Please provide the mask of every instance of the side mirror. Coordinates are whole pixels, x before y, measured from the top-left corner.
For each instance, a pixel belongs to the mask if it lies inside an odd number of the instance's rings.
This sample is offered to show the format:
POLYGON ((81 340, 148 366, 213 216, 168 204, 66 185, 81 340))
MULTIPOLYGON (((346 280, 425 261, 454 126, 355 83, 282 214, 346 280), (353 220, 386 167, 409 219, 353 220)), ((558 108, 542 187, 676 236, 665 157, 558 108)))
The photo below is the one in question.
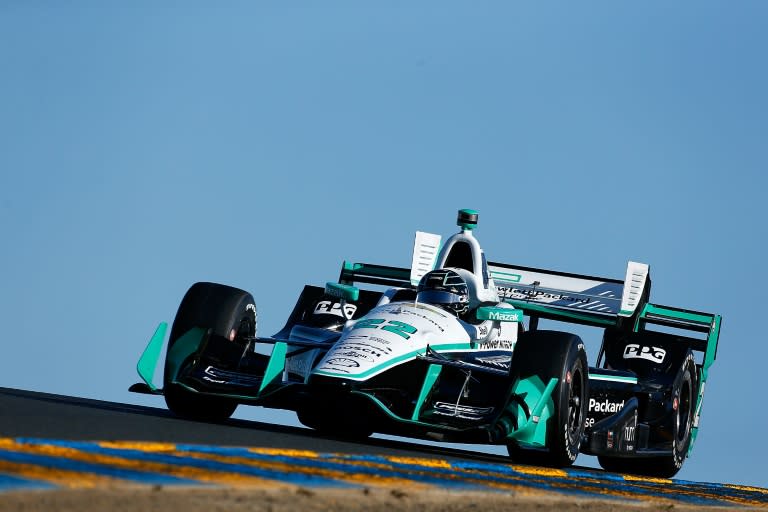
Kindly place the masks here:
POLYGON ((476 314, 476 318, 480 320, 491 320, 505 322, 523 322, 523 310, 497 307, 478 307, 476 314))
POLYGON ((359 290, 357 287, 338 283, 328 282, 325 287, 325 294, 331 297, 337 298, 346 301, 356 302, 359 297, 359 290))

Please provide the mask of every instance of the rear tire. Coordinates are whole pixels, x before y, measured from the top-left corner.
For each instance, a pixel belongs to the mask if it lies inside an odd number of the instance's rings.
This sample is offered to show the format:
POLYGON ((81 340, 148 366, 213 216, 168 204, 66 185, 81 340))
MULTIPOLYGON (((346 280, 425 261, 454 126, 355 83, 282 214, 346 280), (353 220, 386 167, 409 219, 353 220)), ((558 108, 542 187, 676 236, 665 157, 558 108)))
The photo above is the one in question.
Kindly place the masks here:
MULTIPOLYGON (((168 352, 176 341, 192 328, 197 327, 211 330, 211 336, 227 338, 234 336, 255 336, 257 319, 255 302, 251 294, 242 290, 221 284, 200 282, 192 285, 182 300, 172 326, 168 346, 168 352)), ((164 395, 167 406, 175 415, 189 419, 208 421, 223 421, 231 416, 238 405, 236 401, 223 398, 204 395, 190 391, 180 385, 172 384, 167 356, 164 374, 164 395)), ((191 360, 183 364, 192 364, 191 360)))
POLYGON ((587 359, 583 343, 579 337, 569 333, 554 331, 530 331, 521 334, 514 350, 511 368, 511 382, 536 374, 545 385, 552 378, 558 378, 558 383, 552 395, 555 410, 547 425, 546 448, 541 450, 528 449, 515 443, 508 444, 508 451, 513 460, 526 464, 542 465, 554 467, 564 467, 572 465, 577 458, 584 429, 588 396, 589 398, 587 359))
POLYGON ((598 461, 601 467, 607 471, 634 474, 662 478, 671 478, 679 472, 687 455, 691 441, 691 431, 695 409, 695 402, 697 394, 696 375, 696 368, 693 355, 689 352, 678 373, 672 387, 672 400, 677 399, 677 407, 673 409, 671 428, 672 438, 672 450, 670 455, 659 457, 627 458, 617 458, 602 456, 598 456, 598 461))

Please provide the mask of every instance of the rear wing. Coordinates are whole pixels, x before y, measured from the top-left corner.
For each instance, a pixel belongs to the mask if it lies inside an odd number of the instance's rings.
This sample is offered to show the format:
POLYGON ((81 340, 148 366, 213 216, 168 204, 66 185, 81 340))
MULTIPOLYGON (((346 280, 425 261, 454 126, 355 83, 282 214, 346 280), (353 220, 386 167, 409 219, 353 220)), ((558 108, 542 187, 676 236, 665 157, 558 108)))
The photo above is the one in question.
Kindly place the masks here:
MULTIPOLYGON (((501 299, 523 311, 529 318, 529 329, 536 329, 540 318, 607 328, 614 327, 636 332, 644 330, 649 324, 669 327, 704 334, 704 339, 683 337, 691 342, 691 348, 705 353, 704 368, 708 368, 716 356, 721 319, 718 315, 649 303, 651 283, 648 265, 629 261, 624 280, 591 276, 489 262, 487 270, 497 287, 501 299)), ((339 279, 344 284, 366 283, 394 287, 413 288, 411 269, 360 263, 344 262, 339 279)))
POLYGON ((533 318, 545 318, 597 326, 608 326, 617 325, 621 318, 633 317, 643 300, 647 300, 650 289, 650 279, 647 265, 633 262, 629 263, 625 281, 620 280, 561 272, 490 262, 487 268, 496 285, 501 299, 523 310, 533 318))
MULTIPOLYGON (((617 324, 619 317, 626 318, 634 316, 642 302, 647 299, 650 287, 647 265, 630 262, 625 281, 489 262, 486 270, 495 283, 501 299, 525 311, 530 316, 536 318, 546 318, 598 326, 611 326, 617 324)), ((364 283, 405 288, 414 288, 411 269, 360 263, 343 262, 339 282, 345 284, 364 283)))

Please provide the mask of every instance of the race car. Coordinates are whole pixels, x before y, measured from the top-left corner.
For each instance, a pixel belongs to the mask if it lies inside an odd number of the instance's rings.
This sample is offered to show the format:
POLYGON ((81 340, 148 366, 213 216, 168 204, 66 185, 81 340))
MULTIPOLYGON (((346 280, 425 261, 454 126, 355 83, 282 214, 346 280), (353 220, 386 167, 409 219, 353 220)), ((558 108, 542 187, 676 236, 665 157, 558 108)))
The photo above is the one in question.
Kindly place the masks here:
POLYGON ((131 386, 130 391, 163 395, 170 411, 183 418, 217 422, 230 418, 238 404, 293 410, 302 424, 330 435, 360 438, 379 433, 450 442, 506 445, 513 461, 561 468, 573 464, 579 453, 595 455, 605 470, 666 477, 676 474, 694 446, 708 373, 716 356, 721 316, 649 303, 651 284, 648 265, 629 261, 624 280, 600 278, 487 261, 474 232, 479 218, 475 210, 459 210, 459 231, 442 243, 442 236, 417 231, 410 269, 344 261, 338 281, 321 286, 306 285, 284 327, 272 337, 257 337, 257 311, 252 294, 220 283, 195 283, 184 296, 172 325, 165 354, 162 389, 152 383, 165 340, 168 325, 161 322, 139 361, 137 370, 143 382, 131 386), (572 332, 539 328, 541 324, 592 326, 602 342, 595 364, 590 367, 582 338, 572 332))

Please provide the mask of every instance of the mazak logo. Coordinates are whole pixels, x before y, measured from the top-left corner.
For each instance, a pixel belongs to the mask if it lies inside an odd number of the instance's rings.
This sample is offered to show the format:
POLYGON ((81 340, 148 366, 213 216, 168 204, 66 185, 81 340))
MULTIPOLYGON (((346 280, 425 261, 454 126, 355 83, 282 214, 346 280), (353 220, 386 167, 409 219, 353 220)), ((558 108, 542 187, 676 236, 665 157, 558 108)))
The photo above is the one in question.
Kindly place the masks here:
POLYGON ((511 313, 502 312, 496 311, 491 311, 489 314, 489 319, 492 320, 510 322, 519 322, 519 316, 517 312, 511 313))
POLYGON ((621 403, 612 402, 606 399, 602 401, 598 401, 594 398, 590 398, 588 407, 590 412, 610 413, 614 413, 622 410, 624 406, 624 401, 620 402, 621 403))
POLYGON ((623 356, 624 359, 644 359, 659 364, 663 362, 666 355, 666 351, 663 348, 643 346, 636 344, 628 344, 625 348, 623 356))

